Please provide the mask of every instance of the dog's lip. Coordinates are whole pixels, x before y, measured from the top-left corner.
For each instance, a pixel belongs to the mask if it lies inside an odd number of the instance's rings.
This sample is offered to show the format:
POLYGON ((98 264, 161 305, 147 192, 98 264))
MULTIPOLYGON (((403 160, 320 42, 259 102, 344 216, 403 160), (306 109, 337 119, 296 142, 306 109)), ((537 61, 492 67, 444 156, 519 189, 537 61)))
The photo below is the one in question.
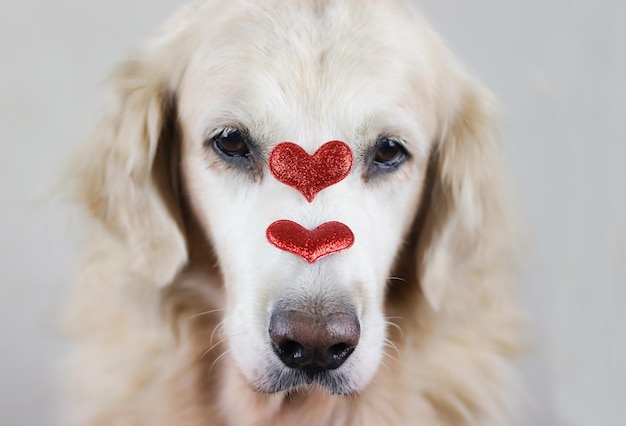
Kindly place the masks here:
POLYGON ((315 388, 321 389, 331 394, 336 395, 348 396, 358 393, 350 384, 350 380, 346 374, 335 370, 313 369, 307 369, 277 368, 267 374, 265 380, 260 381, 251 385, 259 392, 264 393, 274 393, 286 391, 294 391, 315 388))

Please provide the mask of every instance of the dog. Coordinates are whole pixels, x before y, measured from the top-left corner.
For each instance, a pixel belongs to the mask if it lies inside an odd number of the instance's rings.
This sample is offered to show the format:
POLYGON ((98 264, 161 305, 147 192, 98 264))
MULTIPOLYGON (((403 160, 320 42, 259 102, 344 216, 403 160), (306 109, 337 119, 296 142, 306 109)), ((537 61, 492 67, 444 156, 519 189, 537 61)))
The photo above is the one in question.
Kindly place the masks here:
POLYGON ((513 362, 521 347, 522 322, 515 295, 517 229, 497 135, 497 113, 492 95, 471 77, 412 5, 405 1, 345 0, 203 0, 189 5, 111 74, 106 98, 92 130, 74 157, 71 175, 77 202, 85 209, 88 223, 82 262, 74 278, 64 318, 65 331, 74 344, 64 371, 67 400, 63 425, 501 425, 514 424, 520 398, 513 362), (307 252, 309 242, 320 252, 318 258, 307 252), (300 231, 306 242, 294 240, 300 231))

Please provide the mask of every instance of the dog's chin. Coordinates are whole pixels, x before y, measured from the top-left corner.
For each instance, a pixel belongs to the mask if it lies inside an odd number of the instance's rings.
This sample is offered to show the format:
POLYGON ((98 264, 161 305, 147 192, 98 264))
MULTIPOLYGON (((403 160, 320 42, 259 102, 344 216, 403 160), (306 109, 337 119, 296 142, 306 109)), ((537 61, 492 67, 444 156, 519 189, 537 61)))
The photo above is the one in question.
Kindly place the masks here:
POLYGON ((319 389, 334 395, 341 395, 345 396, 357 394, 358 390, 347 373, 336 370, 299 370, 283 367, 285 368, 274 368, 261 379, 255 381, 252 385, 256 390, 262 393, 293 392, 308 392, 314 389, 319 389))

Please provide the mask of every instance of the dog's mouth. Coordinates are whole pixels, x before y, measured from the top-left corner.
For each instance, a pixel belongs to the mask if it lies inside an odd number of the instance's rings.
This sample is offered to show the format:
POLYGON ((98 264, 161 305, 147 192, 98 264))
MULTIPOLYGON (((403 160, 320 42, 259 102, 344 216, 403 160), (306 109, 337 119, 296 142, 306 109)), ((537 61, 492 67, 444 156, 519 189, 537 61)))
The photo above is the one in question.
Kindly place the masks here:
POLYGON ((356 392, 353 386, 349 375, 341 371, 315 368, 305 369, 296 369, 285 367, 278 367, 269 372, 264 379, 254 384, 258 391, 265 393, 272 393, 284 391, 302 390, 306 390, 318 387, 334 395, 351 395, 356 392))

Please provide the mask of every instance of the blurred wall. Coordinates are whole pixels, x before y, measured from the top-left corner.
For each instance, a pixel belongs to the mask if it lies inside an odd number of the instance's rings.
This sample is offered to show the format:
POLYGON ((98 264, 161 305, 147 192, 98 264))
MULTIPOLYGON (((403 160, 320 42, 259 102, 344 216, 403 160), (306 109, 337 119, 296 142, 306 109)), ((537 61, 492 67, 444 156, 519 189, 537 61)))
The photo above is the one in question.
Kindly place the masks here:
MULTIPOLYGON (((528 411, 525 424, 541 426, 626 425, 626 367, 626 106, 626 3, 621 0, 549 1, 432 1, 415 1, 474 74, 496 93, 503 108, 503 137, 507 145, 511 166, 528 218, 531 246, 522 297, 530 317, 533 349, 520 366, 536 406, 528 411)), ((180 6, 177 0, 89 0, 26 1, 6 0, 0 3, 0 261, 0 425, 49 425, 55 396, 53 367, 66 348, 54 335, 54 320, 68 274, 75 259, 76 219, 57 203, 48 201, 53 181, 69 152, 86 130, 99 96, 98 86, 113 64, 180 6)))

